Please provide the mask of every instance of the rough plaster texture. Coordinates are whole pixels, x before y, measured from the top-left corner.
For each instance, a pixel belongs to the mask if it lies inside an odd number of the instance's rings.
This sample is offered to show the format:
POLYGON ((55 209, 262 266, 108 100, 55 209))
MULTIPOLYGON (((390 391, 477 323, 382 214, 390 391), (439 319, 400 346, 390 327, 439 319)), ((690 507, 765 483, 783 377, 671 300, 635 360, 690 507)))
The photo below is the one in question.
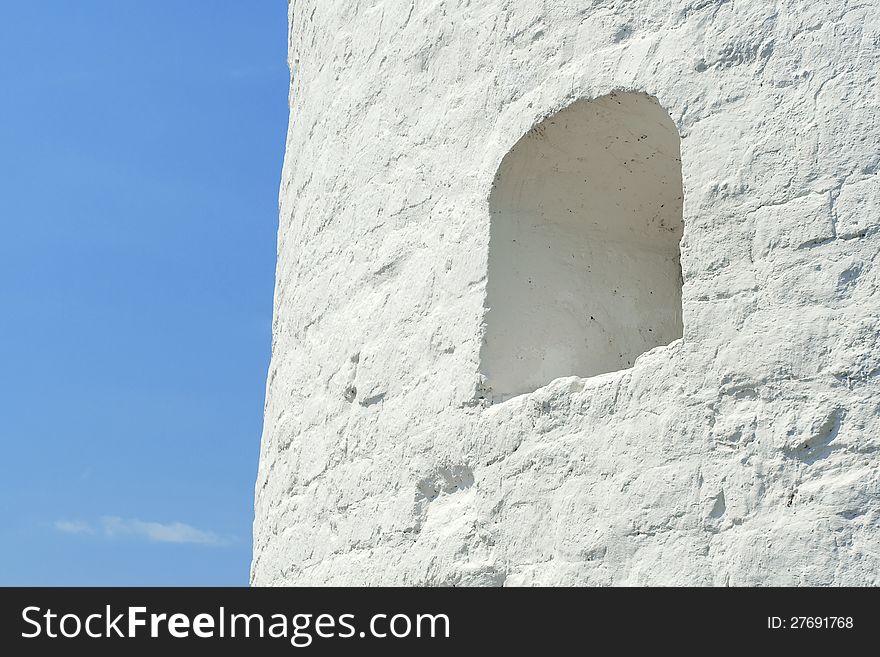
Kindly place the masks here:
POLYGON ((290 6, 291 119, 282 181, 273 344, 256 497, 253 584, 627 585, 876 585, 880 576, 880 349, 878 133, 880 22, 875 1, 654 0, 555 2, 528 0, 295 0, 290 6), (566 377, 498 404, 480 398, 482 345, 486 331, 492 185, 504 157, 535 125, 579 100, 597 99, 614 91, 650 94, 667 111, 681 138, 684 234, 681 243, 683 337, 640 356, 631 368, 586 378, 566 377))

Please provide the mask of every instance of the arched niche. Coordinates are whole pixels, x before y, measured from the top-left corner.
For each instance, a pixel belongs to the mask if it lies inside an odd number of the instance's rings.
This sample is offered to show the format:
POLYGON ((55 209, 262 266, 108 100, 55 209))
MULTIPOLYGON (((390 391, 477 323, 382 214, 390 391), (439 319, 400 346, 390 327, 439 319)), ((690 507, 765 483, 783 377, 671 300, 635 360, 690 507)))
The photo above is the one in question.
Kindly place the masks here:
POLYGON ((486 396, 496 401, 534 390, 561 376, 589 376, 631 367, 639 354, 682 337, 680 243, 683 228, 680 138, 672 119, 655 98, 642 93, 615 92, 593 100, 576 102, 541 122, 523 136, 503 158, 494 180, 490 201, 490 232, 484 342, 481 351, 481 368, 486 396))

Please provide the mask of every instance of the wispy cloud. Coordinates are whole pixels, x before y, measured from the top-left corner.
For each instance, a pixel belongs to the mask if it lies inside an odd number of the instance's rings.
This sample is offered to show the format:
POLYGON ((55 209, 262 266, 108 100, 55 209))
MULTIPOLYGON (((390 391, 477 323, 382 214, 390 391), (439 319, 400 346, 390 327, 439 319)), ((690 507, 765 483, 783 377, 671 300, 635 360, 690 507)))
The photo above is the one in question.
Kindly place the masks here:
MULTIPOLYGON (((100 519, 99 525, 102 535, 109 539, 121 536, 131 536, 137 538, 141 538, 154 542, 184 544, 196 544, 210 546, 220 546, 230 544, 230 539, 222 537, 212 531, 202 530, 181 522, 165 523, 143 521, 136 519, 126 519, 115 516, 105 516, 100 519)), ((55 529, 63 533, 84 534, 95 534, 99 532, 88 522, 59 520, 54 523, 55 529)))
POLYGON ((95 530, 87 523, 79 521, 74 521, 60 520, 53 523, 56 530, 64 533, 81 534, 83 533, 88 534, 94 534, 95 530))
POLYGON ((199 529, 185 523, 177 522, 166 524, 155 522, 147 522, 135 519, 124 519, 117 517, 109 516, 101 519, 105 534, 110 537, 120 535, 133 535, 143 537, 155 542, 174 543, 190 543, 206 545, 224 545, 229 541, 222 538, 213 532, 199 529))

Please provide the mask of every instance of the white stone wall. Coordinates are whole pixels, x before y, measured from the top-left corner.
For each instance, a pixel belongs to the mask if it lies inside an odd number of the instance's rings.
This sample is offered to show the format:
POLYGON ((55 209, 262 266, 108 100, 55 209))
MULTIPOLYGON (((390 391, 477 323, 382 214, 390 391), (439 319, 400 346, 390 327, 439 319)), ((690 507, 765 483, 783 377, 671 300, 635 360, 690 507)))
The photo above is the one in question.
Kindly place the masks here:
POLYGON ((880 22, 877 1, 610 0, 293 0, 290 7, 291 120, 282 182, 273 344, 256 497, 253 584, 628 585, 873 585, 880 584, 880 347, 878 135, 880 131, 880 22), (487 277, 491 185, 503 157, 533 125, 577 100, 596 98, 615 90, 646 92, 667 110, 681 135, 684 235, 681 246, 684 338, 640 356, 632 368, 584 379, 569 376, 504 402, 487 406, 477 399, 487 277))

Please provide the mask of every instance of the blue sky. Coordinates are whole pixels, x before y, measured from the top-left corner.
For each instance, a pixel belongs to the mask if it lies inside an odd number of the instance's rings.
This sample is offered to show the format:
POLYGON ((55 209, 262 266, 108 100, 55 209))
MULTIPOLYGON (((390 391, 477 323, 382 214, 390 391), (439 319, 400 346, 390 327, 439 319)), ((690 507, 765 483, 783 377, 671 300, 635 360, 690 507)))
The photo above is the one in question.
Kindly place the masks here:
POLYGON ((287 118, 286 0, 45 0, 38 2, 0 1, 0 318, 0 585, 245 585, 250 561, 252 509, 271 330, 278 191, 287 118))

